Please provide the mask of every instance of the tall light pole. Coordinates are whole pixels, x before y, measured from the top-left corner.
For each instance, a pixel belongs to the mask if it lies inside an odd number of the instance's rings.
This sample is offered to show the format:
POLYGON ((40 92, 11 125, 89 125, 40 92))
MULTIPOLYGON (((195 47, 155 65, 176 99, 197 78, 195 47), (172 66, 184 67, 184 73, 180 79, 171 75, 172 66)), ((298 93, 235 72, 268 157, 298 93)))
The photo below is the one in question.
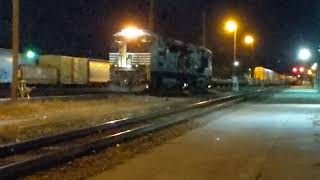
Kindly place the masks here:
POLYGON ((232 20, 230 20, 226 22, 225 29, 229 32, 233 32, 234 34, 234 46, 233 59, 235 63, 237 60, 237 32, 238 26, 236 22, 232 20))
POLYGON ((203 47, 206 47, 206 43, 207 41, 206 42, 207 36, 207 28, 206 30, 207 26, 207 13, 205 7, 202 12, 202 43, 203 47))
POLYGON ((152 32, 154 32, 155 28, 155 0, 150 0, 149 11, 149 30, 152 32))
POLYGON ((245 44, 250 45, 251 45, 252 50, 254 46, 254 40, 253 36, 249 35, 246 35, 244 40, 245 44))
POLYGON ((240 63, 237 60, 237 32, 238 26, 236 22, 232 20, 230 20, 226 22, 225 27, 226 31, 235 33, 234 34, 234 44, 233 61, 233 75, 232 79, 233 83, 233 91, 237 92, 238 90, 239 92, 239 83, 238 78, 236 74, 236 70, 238 67, 240 63))
MULTIPOLYGON (((298 52, 297 56, 298 56, 297 58, 301 61, 305 62, 309 61, 312 56, 311 50, 307 48, 301 48, 298 52)), ((318 89, 319 87, 319 80, 320 82, 319 76, 319 72, 318 70, 316 77, 314 81, 314 88, 318 89)))
MULTIPOLYGON (((244 43, 249 46, 251 47, 251 62, 252 60, 251 64, 253 62, 254 56, 254 41, 255 41, 252 35, 246 35, 244 39, 244 43)), ((250 67, 250 64, 249 65, 250 67)))
POLYGON ((12 3, 13 10, 12 17, 12 52, 13 56, 12 63, 12 74, 11 93, 11 98, 13 99, 17 99, 17 95, 18 79, 18 69, 19 51, 19 0, 13 0, 12 3))

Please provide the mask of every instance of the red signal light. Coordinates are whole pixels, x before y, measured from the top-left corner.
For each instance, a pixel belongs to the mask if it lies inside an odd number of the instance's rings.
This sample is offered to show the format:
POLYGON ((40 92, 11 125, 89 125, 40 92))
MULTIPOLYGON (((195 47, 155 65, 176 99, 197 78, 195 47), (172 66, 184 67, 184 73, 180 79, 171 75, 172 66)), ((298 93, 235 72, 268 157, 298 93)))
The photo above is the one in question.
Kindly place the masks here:
POLYGON ((295 74, 296 72, 297 74, 298 70, 297 68, 293 68, 292 70, 295 74))

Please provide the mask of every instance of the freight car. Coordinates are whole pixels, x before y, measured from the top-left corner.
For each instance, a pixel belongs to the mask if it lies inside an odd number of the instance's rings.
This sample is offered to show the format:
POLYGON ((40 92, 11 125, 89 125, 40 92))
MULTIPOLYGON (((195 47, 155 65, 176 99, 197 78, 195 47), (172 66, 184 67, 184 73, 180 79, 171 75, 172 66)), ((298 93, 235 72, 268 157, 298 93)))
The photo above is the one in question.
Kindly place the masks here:
POLYGON ((141 46, 146 51, 136 51, 136 53, 128 52, 122 52, 123 50, 120 43, 119 53, 110 53, 109 59, 112 65, 111 69, 111 82, 122 86, 126 86, 132 88, 139 85, 144 84, 146 88, 150 88, 154 92, 186 91, 191 92, 195 92, 206 91, 210 80, 212 77, 212 65, 211 58, 212 54, 210 50, 190 44, 186 44, 180 41, 160 37, 153 35, 150 41, 145 41, 145 37, 142 41, 137 41, 139 47, 141 46), (149 44, 147 48, 145 44, 149 44))
MULTIPOLYGON (((56 77, 56 84, 62 86, 74 87, 77 86, 89 86, 106 85, 110 80, 110 65, 107 61, 103 60, 83 58, 67 56, 51 55, 43 55, 39 57, 38 63, 38 67, 56 69, 57 71, 57 75, 51 74, 53 75, 52 79, 56 77)), ((49 82, 54 82, 53 80, 49 82)))
MULTIPOLYGON (((12 54, 11 50, 7 49, 4 49, 0 48, 0 85, 7 84, 11 83, 12 79, 12 54)), ((20 54, 19 55, 19 64, 22 65, 31 65, 35 63, 36 59, 34 58, 26 58, 24 55, 20 54)))
MULTIPOLYGON (((27 84, 34 86, 53 86, 74 87, 78 86, 82 87, 84 86, 93 87, 105 87, 110 80, 110 64, 105 60, 82 58, 68 56, 50 55, 43 55, 38 57, 38 59, 29 59, 20 54, 19 59, 19 76, 18 76, 20 80, 26 80, 27 84)), ((0 49, 0 87, 8 87, 12 80, 11 78, 12 70, 12 54, 10 50, 4 49, 0 49)))
POLYGON ((281 74, 277 73, 272 70, 262 67, 256 67, 254 70, 253 74, 254 84, 257 85, 263 85, 261 86, 268 85, 280 85, 291 84, 295 79, 294 77, 281 74))

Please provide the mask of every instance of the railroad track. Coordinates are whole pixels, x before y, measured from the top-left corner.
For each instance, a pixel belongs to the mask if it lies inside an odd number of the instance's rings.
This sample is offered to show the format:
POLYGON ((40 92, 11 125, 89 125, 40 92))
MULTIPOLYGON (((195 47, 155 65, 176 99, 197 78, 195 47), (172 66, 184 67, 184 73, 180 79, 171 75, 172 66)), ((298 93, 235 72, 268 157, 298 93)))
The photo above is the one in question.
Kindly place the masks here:
POLYGON ((216 108, 222 108, 258 94, 261 91, 257 91, 256 93, 248 95, 239 95, 229 96, 217 99, 213 99, 185 106, 180 108, 170 109, 165 109, 161 111, 144 116, 135 118, 128 118, 112 121, 92 127, 36 139, 8 145, 0 146, 0 179, 16 178, 38 170, 44 169, 54 165, 66 162, 81 156, 86 155, 99 150, 136 137, 188 120, 193 117, 198 116, 206 112, 202 111, 205 107, 216 108), (182 115, 187 112, 191 113, 186 117, 182 115))

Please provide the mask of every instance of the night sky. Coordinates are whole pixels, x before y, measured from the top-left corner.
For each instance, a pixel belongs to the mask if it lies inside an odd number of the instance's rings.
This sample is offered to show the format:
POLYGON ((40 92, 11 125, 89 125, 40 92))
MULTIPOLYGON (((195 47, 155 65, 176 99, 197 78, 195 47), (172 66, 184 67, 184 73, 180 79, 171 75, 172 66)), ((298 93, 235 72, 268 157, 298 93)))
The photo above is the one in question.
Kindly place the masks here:
MULTIPOLYGON (((201 44, 201 24, 202 18, 201 13, 205 9, 207 13, 207 29, 208 35, 207 40, 208 48, 215 53, 215 65, 220 70, 232 64, 232 35, 225 33, 223 27, 225 20, 231 17, 239 22, 239 39, 238 48, 240 61, 245 62, 249 60, 250 49, 242 44, 242 38, 247 33, 253 34, 257 37, 256 43, 254 64, 268 67, 281 72, 290 71, 289 67, 297 63, 296 58, 296 53, 299 47, 303 46, 312 48, 314 53, 313 60, 317 60, 317 53, 320 43, 318 38, 320 34, 320 1, 313 0, 185 0, 158 0, 156 8, 156 33, 196 44, 201 44)), ((106 59, 112 42, 112 35, 127 24, 133 24, 143 28, 147 27, 149 4, 149 0, 52 0, 48 1, 42 0, 21 0, 21 31, 21 51, 28 48, 33 48, 43 54, 58 54, 89 57, 106 59)), ((0 47, 8 49, 11 45, 11 0, 0 0, 0 47)))

